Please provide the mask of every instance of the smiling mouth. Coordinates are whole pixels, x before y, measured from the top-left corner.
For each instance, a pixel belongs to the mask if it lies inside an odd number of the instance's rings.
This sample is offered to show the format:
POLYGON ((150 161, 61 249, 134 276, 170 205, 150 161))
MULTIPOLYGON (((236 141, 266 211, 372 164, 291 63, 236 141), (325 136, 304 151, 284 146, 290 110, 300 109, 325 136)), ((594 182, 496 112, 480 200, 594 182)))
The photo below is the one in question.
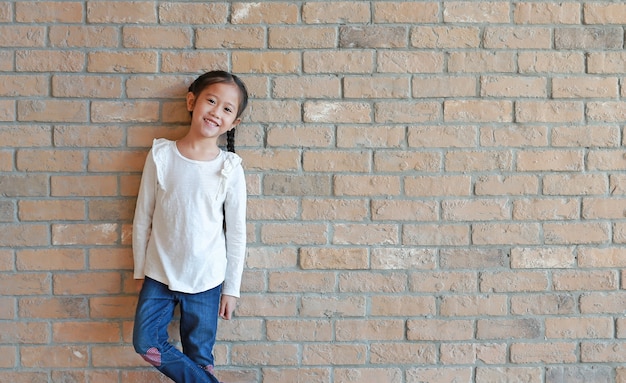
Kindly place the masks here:
POLYGON ((216 121, 209 119, 205 118, 204 121, 207 124, 211 126, 219 127, 220 126, 216 121))

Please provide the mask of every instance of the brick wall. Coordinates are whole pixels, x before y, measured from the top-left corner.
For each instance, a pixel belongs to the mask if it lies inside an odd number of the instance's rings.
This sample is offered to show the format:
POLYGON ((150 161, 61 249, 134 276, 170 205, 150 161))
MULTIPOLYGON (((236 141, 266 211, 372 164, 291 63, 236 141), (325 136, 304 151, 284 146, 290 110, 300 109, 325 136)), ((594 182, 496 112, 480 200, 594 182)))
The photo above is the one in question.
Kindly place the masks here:
POLYGON ((244 159, 249 189, 249 252, 237 318, 220 324, 220 341, 215 350, 221 378, 230 383, 267 383, 626 382, 626 175, 624 124, 626 117, 625 3, 618 1, 529 1, 313 1, 309 2, 63 1, 1 1, 0 9, 0 382, 165 383, 135 352, 130 343, 137 284, 132 280, 131 223, 141 169, 152 138, 183 136, 188 120, 183 99, 187 85, 202 71, 219 68, 236 72, 246 80, 253 100, 237 136, 238 151, 244 159))

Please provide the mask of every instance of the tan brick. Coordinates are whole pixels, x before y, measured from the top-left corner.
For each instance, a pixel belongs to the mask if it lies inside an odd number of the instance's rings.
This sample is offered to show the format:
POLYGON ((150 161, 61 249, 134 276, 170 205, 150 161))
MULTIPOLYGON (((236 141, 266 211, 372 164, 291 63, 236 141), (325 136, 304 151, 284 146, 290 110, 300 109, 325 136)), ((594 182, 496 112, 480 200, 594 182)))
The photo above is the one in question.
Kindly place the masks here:
POLYGON ((565 339, 612 338, 614 330, 613 319, 605 317, 593 317, 575 318, 546 318, 545 322, 547 338, 565 339))
POLYGON ((233 345, 231 352, 231 356, 233 363, 249 365, 260 365, 264 366, 281 365, 295 365, 297 362, 297 345, 265 344, 257 344, 255 345, 233 345))
POLYGON ((119 98, 122 94, 122 79, 117 77, 93 76, 74 76, 56 75, 52 77, 52 95, 55 97, 68 97, 91 98, 119 98))
POLYGON ((412 171, 437 172, 442 166, 442 161, 439 153, 429 152, 395 151, 396 152, 380 151, 374 152, 374 172, 403 172, 412 171))
POLYGON ((421 126, 408 128, 408 143, 410 147, 475 147, 477 143, 476 138, 477 128, 474 126, 454 126, 421 126))
POLYGON ((297 176, 274 174, 263 177, 263 195, 278 195, 321 196, 329 196, 331 188, 331 180, 329 176, 320 176, 316 175, 302 176, 297 176))
POLYGON ((372 345, 370 349, 371 353, 371 363, 376 364, 431 364, 435 363, 437 351, 435 346, 431 344, 419 344, 409 343, 405 344, 389 343, 378 343, 372 345))
POLYGON ((626 5, 618 3, 614 4, 604 3, 591 3, 583 5, 583 11, 585 24, 623 24, 624 17, 626 17, 626 5))
POLYGON ((511 101, 471 100, 449 100, 444 102, 444 120, 447 122, 513 122, 513 105, 511 101))
POLYGON ((553 271, 553 284, 554 290, 573 291, 590 290, 594 291, 609 290, 616 290, 619 286, 619 281, 617 273, 610 270, 589 271, 568 270, 564 271, 553 271))
POLYGON ((267 150, 240 151, 240 154, 243 158, 247 169, 252 170, 258 169, 267 171, 270 170, 278 171, 297 170, 299 166, 299 154, 296 150, 286 149, 265 149, 267 150))
POLYGON ((444 161, 446 171, 461 171, 465 172, 472 171, 486 171, 491 170, 510 171, 513 165, 513 159, 510 151, 487 151, 483 152, 475 151, 450 151, 446 153, 444 161))
POLYGON ((298 6, 287 2, 265 3, 250 3, 243 2, 232 4, 230 19, 232 24, 258 24, 262 23, 273 24, 296 24, 298 16, 298 6))
POLYGON ((585 125, 586 126, 574 126, 554 127, 552 130, 552 146, 587 147, 618 147, 620 144, 620 130, 618 126, 585 125))
POLYGON ((47 150, 37 149, 33 150, 23 149, 17 150, 16 161, 16 166, 18 170, 28 172, 36 172, 40 171, 51 172, 77 172, 85 170, 84 161, 84 156, 83 152, 74 150, 47 150))
POLYGON ((468 367, 420 367, 416 368, 412 368, 407 370, 406 374, 407 378, 406 383, 420 383, 424 382, 431 383, 446 381, 447 382, 453 382, 455 379, 461 382, 471 382, 472 378, 472 369, 468 367))
POLYGON ((396 176, 356 175, 335 175, 333 183, 336 196, 379 196, 400 195, 400 178, 396 176))
POLYGON ((374 111, 375 115, 375 121, 379 123, 407 123, 430 122, 440 120, 442 113, 442 107, 441 103, 437 102, 418 101, 414 102, 401 102, 396 101, 392 102, 376 102, 374 111))
POLYGON ((129 98, 153 98, 155 94, 160 97, 175 98, 179 98, 187 93, 188 89, 187 85, 185 83, 185 78, 178 76, 159 77, 151 76, 131 76, 126 82, 126 93, 129 98))
POLYGON ((368 103, 343 101, 342 102, 318 101, 305 101, 303 108, 305 122, 322 123, 364 123, 371 122, 371 107, 368 103))
POLYGON ((84 70, 85 54, 78 51, 29 50, 22 50, 16 52, 16 69, 21 72, 80 72, 84 70))
POLYGON ((581 24, 581 9, 580 4, 570 3, 543 2, 538 3, 523 2, 514 4, 513 15, 514 13, 514 23, 519 24, 581 24))
POLYGON ((454 296, 445 296, 441 298, 440 315, 448 317, 481 316, 485 315, 490 316, 503 316, 507 314, 507 299, 506 295, 483 295, 479 296, 469 295, 458 295, 454 296))
POLYGON ((274 244, 305 244, 309 245, 316 244, 325 244, 327 241, 327 233, 328 229, 326 225, 322 224, 296 224, 268 223, 261 226, 261 242, 267 245, 274 244))
POLYGON ((100 297, 93 297, 89 298, 90 318, 95 319, 101 319, 105 318, 110 319, 132 319, 135 314, 135 309, 137 300, 137 296, 102 296, 100 297))
POLYGON ((543 223, 543 230, 546 244, 600 244, 607 243, 610 239, 610 226, 604 222, 574 222, 572 223, 543 223))
POLYGON ((566 315, 576 313, 578 309, 577 304, 577 300, 573 294, 561 293, 551 293, 549 294, 528 294, 513 296, 511 298, 511 314, 518 315, 566 315))
POLYGON ((620 74, 624 73, 626 58, 626 52, 590 52, 587 57, 588 73, 593 74, 613 73, 620 74))
MULTIPOLYGON (((0 253, 0 271, 11 271, 15 270, 15 258, 13 250, 2 250, 0 253)), ((0 308, 2 308, 9 305, 9 299, 4 300, 0 299, 0 308)), ((8 310, 7 306, 7 311, 11 318, 12 317, 9 312, 13 310, 8 310)), ((1 314, 0 319, 6 319, 1 314)))
POLYGON ((410 43, 412 48, 475 48, 479 47, 481 43, 480 28, 476 27, 462 26, 417 26, 410 29, 410 43))
POLYGON ((588 119, 592 121, 605 122, 616 122, 623 121, 626 116, 626 102, 620 101, 611 101, 603 102, 599 101, 597 102, 589 102, 587 105, 587 110, 586 114, 588 119))
POLYGON ((87 3, 87 22, 92 23, 157 23, 156 8, 155 3, 146 1, 100 1, 93 3, 87 3))
POLYGON ((609 77, 591 77, 579 78, 566 77, 562 78, 552 78, 552 96, 555 98, 613 98, 617 97, 619 92, 618 79, 609 77))
POLYGON ((145 162, 146 154, 144 151, 103 151, 95 150, 88 153, 88 170, 92 172, 110 172, 115 171, 119 172, 134 171, 138 171, 142 170, 145 162))
POLYGON ((248 219, 257 220, 266 220, 270 219, 279 220, 285 220, 296 219, 298 215, 298 201, 294 199, 279 198, 263 199, 249 198, 247 205, 247 215, 248 219))
MULTIPOLYGON (((436 311, 435 297, 409 296, 373 296, 371 299, 371 316, 410 316, 412 317, 428 315, 435 315, 436 311)), ((382 361, 387 358, 381 354, 376 356, 378 360, 382 361)), ((409 355, 404 355, 400 359, 409 358, 409 355)), ((426 358, 434 356, 432 355, 426 358)))
MULTIPOLYGON (((51 277, 46 273, 3 273, 3 277, 0 283, 0 291, 3 296, 47 295, 51 293, 51 277)), ((12 335, 2 331, 2 334, 6 337, 12 337, 12 335)), ((10 246, 11 246, 11 242, 5 241, 2 242, 10 246)), ((7 232, 6 227, 3 227, 3 234, 7 232)), ((23 245, 16 241, 18 247, 23 245)), ((29 336, 29 334, 24 334, 25 338, 29 336)), ((1 336, 0 340, 4 340, 1 336)), ((5 344, 9 342, 1 342, 5 344)), ((23 323, 22 324, 27 325, 27 323, 23 323)))
POLYGON ((43 221, 66 220, 81 220, 85 218, 85 202, 78 200, 22 200, 18 202, 19 214, 20 221, 43 221))
POLYGON ((477 293, 477 280, 476 273, 464 272, 415 272, 410 275, 410 288, 412 292, 427 293, 454 292, 455 293, 477 293))
POLYGON ((129 248, 95 248, 90 250, 88 255, 89 263, 89 270, 109 270, 113 269, 122 270, 129 270, 133 268, 132 250, 129 248))
POLYGON ((318 272, 314 273, 308 272, 299 272, 282 271, 278 272, 271 272, 268 276, 269 292, 292 293, 301 293, 306 291, 320 293, 326 293, 334 291, 336 280, 334 272, 318 272))
POLYGON ((6 322, 4 321, 0 323, 0 343, 7 344, 21 344, 22 346, 26 344, 42 344, 50 342, 49 324, 42 322, 6 322))
POLYGON ((489 249, 475 248, 473 249, 461 248, 459 249, 442 249, 439 255, 439 259, 440 266, 444 269, 485 269, 500 268, 508 266, 508 255, 505 251, 498 249, 489 249))
POLYGON ((91 104, 91 109, 90 113, 92 122, 100 122, 104 123, 111 122, 154 122, 158 121, 159 115, 159 103, 152 101, 93 101, 91 104))
POLYGON ((243 73, 297 73, 300 69, 300 54, 296 52, 238 52, 236 51, 232 53, 233 71, 243 73))
POLYGON ((52 224, 52 243, 55 245, 75 245, 79 244, 86 245, 109 245, 117 243, 118 239, 118 224, 110 223, 104 223, 100 224, 52 224))
POLYGON ((78 23, 82 21, 83 8, 82 4, 75 2, 30 2, 19 2, 15 4, 16 21, 27 23, 78 23))
MULTIPOLYGON (((268 340, 277 341, 316 341, 323 340, 330 341, 332 337, 332 327, 330 322, 314 320, 267 320, 267 326, 268 340)), ((350 352, 350 349, 345 349, 346 352, 350 352)), ((313 353, 308 355, 316 356, 313 353)), ((310 365, 311 363, 303 362, 310 365)), ((312 363, 314 364, 322 364, 320 363, 312 363)), ((332 350, 327 350, 331 352, 332 350)))
POLYGON ((507 98, 512 97, 538 97, 545 98, 547 95, 547 79, 539 77, 500 76, 481 76, 480 82, 481 90, 481 96, 486 97, 503 97, 507 98))
MULTIPOLYGON (((197 28, 195 36, 195 48, 200 49, 222 49, 226 48, 237 49, 243 49, 264 48, 266 41, 266 32, 264 28, 252 26, 234 26, 226 26, 197 28)), ((196 52, 185 52, 184 55, 191 55, 196 52)), ((181 53, 170 53, 170 55, 178 55, 181 53)), ((210 54, 216 55, 215 52, 210 54)), ((201 54, 205 52, 197 52, 201 54)), ((221 65, 225 64, 222 61, 221 65)))
POLYGON ((84 319, 88 317, 88 302, 86 298, 80 297, 38 297, 36 298, 23 298, 19 300, 19 316, 24 318, 43 319, 84 319))
POLYGON ((519 67, 520 73, 548 73, 552 72, 561 73, 585 73, 585 58, 583 54, 578 52, 557 52, 543 51, 529 52, 521 51, 518 56, 517 62, 519 67))
MULTIPOLYGON (((331 374, 330 370, 325 368, 305 367, 292 368, 279 366, 275 368, 269 367, 263 368, 263 378, 276 383, 287 383, 304 381, 321 382, 329 382, 331 378, 331 374)), ((256 374, 249 379, 251 381, 255 380, 256 374)), ((229 380, 234 381, 234 378, 229 380)))
POLYGON ((300 250, 300 259, 299 264, 304 269, 329 269, 333 270, 342 269, 368 269, 368 255, 366 249, 341 249, 333 250, 322 248, 304 248, 300 250))
POLYGON ((391 26, 368 25, 364 26, 339 26, 339 47, 342 48, 399 48, 406 47, 407 33, 407 29, 402 26, 391 26))
POLYGON ((372 220, 377 221, 413 221, 417 220, 422 221, 433 221, 438 220, 438 204, 431 201, 410 201, 399 200, 395 201, 381 200, 373 200, 371 204, 372 216, 372 220))
POLYGON ((321 365, 325 364, 340 365, 361 365, 365 363, 365 359, 367 352, 365 345, 339 344, 327 343, 325 344, 318 344, 304 345, 303 350, 302 363, 305 365, 321 365))
POLYGON ((341 80, 334 76, 281 76, 273 80, 272 95, 277 98, 339 98, 341 93, 341 80))
POLYGON ((465 200, 467 199, 454 200, 448 199, 441 202, 441 216, 446 221, 494 221, 506 219, 510 219, 511 212, 511 208, 508 200, 502 199, 481 199, 465 200))
POLYGON ((371 340, 401 340, 404 336, 404 321, 391 319, 387 320, 367 319, 359 319, 355 320, 349 319, 337 320, 335 324, 336 339, 339 341, 356 341, 365 338, 371 340))
POLYGON ((462 73, 481 73, 485 72, 512 73, 517 71, 516 64, 516 57, 513 53, 497 51, 489 52, 477 52, 472 50, 465 52, 450 52, 448 62, 448 71, 453 73, 457 72, 462 73))
POLYGON ((515 248, 511 249, 511 268, 538 268, 542 269, 551 268, 572 268, 576 266, 576 253, 574 247, 542 247, 536 248, 528 247, 526 248, 515 248))
POLYGON ((19 100, 17 104, 17 113, 19 121, 48 122, 87 122, 87 103, 84 101, 49 100, 19 100))
POLYGON ((410 197, 443 196, 469 196, 471 192, 471 181, 470 177, 461 175, 452 175, 448 176, 427 176, 405 177, 404 182, 405 194, 410 197))
POLYGON ((69 147, 112 147, 121 146, 123 138, 123 131, 121 127, 117 126, 85 126, 69 125, 65 126, 61 125, 55 125, 54 130, 54 142, 55 146, 60 147, 68 146, 69 147))
POLYGON ((590 170, 609 170, 617 171, 626 169, 626 158, 622 150, 591 150, 588 154, 586 167, 590 170))
POLYGON ((480 292, 529 292, 544 291, 548 289, 548 277, 546 273, 542 271, 502 271, 498 272, 486 272, 481 274, 480 281, 480 292))
POLYGON ((5 224, 0 225, 1 232, 0 233, 0 243, 7 247, 39 246, 46 246, 50 244, 49 235, 49 226, 46 224, 5 224))
POLYGON ((0 80, 4 86, 0 90, 0 95, 12 97, 19 96, 46 96, 48 92, 48 79, 42 75, 0 75, 0 80))
POLYGON ((345 78, 343 82, 343 89, 344 97, 353 98, 365 98, 369 99, 392 98, 404 98, 408 97, 409 91, 409 79, 405 78, 401 78, 384 76, 374 78, 368 77, 353 77, 345 78))
POLYGON ((624 41, 623 31, 621 27, 592 27, 586 26, 574 28, 570 27, 564 28, 555 28, 554 33, 554 45, 557 50, 570 49, 621 49, 624 41))
POLYGON ((435 246, 458 246, 470 244, 470 233, 468 225, 438 224, 421 224, 417 225, 403 225, 402 230, 402 245, 435 246))
POLYGON ((515 110, 516 120, 520 122, 582 122, 584 117, 584 106, 582 103, 573 101, 522 101, 515 104, 515 110))
POLYGON ((303 72, 308 74, 315 73, 372 73, 374 66, 374 57, 372 52, 355 50, 353 51, 305 51, 302 56, 303 66, 303 72))
POLYGON ((623 291, 618 292, 591 292, 583 293, 580 297, 579 303, 580 307, 580 313, 585 314, 610 314, 612 313, 619 314, 623 313, 623 309, 626 302, 626 296, 623 291))
POLYGON ((112 48, 117 46, 119 37, 119 31, 116 27, 98 26, 66 25, 51 25, 49 31, 50 44, 52 47, 67 48, 80 48, 84 47, 101 48, 112 48))
POLYGON ((418 248, 403 247, 399 248, 375 248, 371 250, 371 269, 376 270, 402 270, 406 269, 413 270, 429 270, 434 269, 436 265, 435 253, 432 249, 418 248))
POLYGON ((0 46, 5 48, 12 47, 45 47, 45 27, 39 26, 4 25, 0 27, 0 46))
POLYGON ((6 71, 10 71, 14 70, 14 52, 6 50, 4 51, 0 51, 0 70, 6 71))
POLYGON ((129 51, 116 52, 100 51, 89 52, 87 56, 87 68, 88 72, 105 73, 156 73, 158 62, 156 53, 148 51, 129 51))
POLYGON ((366 200, 344 199, 338 199, 306 198, 301 201, 302 209, 301 216, 303 220, 316 220, 333 221, 337 220, 356 221, 365 221, 369 216, 369 205, 366 200))
POLYGON ((336 224, 333 228, 333 232, 331 242, 337 245, 381 245, 398 244, 398 229, 397 225, 389 224, 336 224))
POLYGON ((126 48, 145 48, 178 49, 190 48, 192 43, 192 30, 184 27, 150 26, 125 26, 122 31, 123 46, 126 48))
POLYGON ((121 336, 120 327, 117 323, 97 322, 60 322, 52 324, 52 337, 55 342, 66 343, 105 343, 118 342, 121 336))
POLYGON ((485 28, 483 40, 484 47, 490 49, 549 49, 552 45, 551 28, 539 27, 511 27, 489 26, 485 28))
POLYGON ((449 320, 427 319, 409 319, 406 324, 407 330, 407 340, 414 341, 431 341, 436 339, 441 341, 464 340, 472 339, 475 325, 474 320, 449 320))
POLYGON ((608 183, 604 175, 598 174, 549 174, 544 177, 543 194, 550 195, 574 195, 579 196, 588 195, 605 194, 608 189, 608 183))
POLYGON ((578 361, 577 346, 575 342, 555 342, 542 344, 534 343, 513 343, 510 348, 512 363, 548 363, 552 364, 561 363, 573 363, 578 361))
POLYGON ((621 248, 613 247, 607 248, 585 247, 580 247, 578 250, 578 266, 585 268, 623 268, 626 263, 626 252, 621 248))
POLYGON ((441 345, 440 350, 441 355, 440 357, 442 364, 473 364, 477 361, 487 364, 503 364, 506 360, 507 347, 505 344, 493 343, 448 343, 441 345))
POLYGON ((165 3, 159 3, 158 14, 160 24, 225 24, 228 16, 228 7, 226 3, 178 3, 169 2, 165 3))
POLYGON ((472 97, 477 96, 477 82, 474 77, 464 76, 435 76, 433 77, 414 77, 412 80, 412 96, 416 98, 451 97, 472 97))
POLYGON ((51 196, 61 196, 113 196, 117 194, 117 178, 114 176, 60 176, 52 176, 50 181, 51 185, 51 196))
POLYGON ((323 317, 352 316, 365 317, 366 305, 365 297, 361 295, 346 295, 336 296, 325 294, 322 296, 303 296, 301 300, 299 314, 304 317, 323 317))
POLYGON ((368 172, 371 168, 371 154, 366 151, 355 152, 353 151, 316 151, 308 150, 303 153, 302 158, 302 167, 305 172, 358 172, 368 172))
POLYGON ((373 3, 373 20, 375 24, 394 23, 407 23, 411 24, 418 23, 435 23, 438 21, 439 5, 433 1, 429 2, 419 3, 407 1, 392 1, 394 2, 373 3))
MULTIPOLYGON (((538 151, 530 151, 518 152, 517 161, 517 171, 582 171, 584 158, 582 151, 572 150, 550 150, 538 151)), ((591 184, 595 183, 599 180, 591 178, 591 184)), ((562 181, 563 177, 555 175, 562 181)), ((548 182, 550 182, 549 175, 547 175, 548 182)), ((547 190, 550 186, 544 186, 547 190)))
POLYGON ((443 22, 450 23, 510 23, 510 5, 506 3, 491 2, 483 1, 478 2, 464 1, 458 1, 444 4, 443 11, 443 22))
POLYGON ((48 176, 41 174, 17 174, 13 175, 0 175, 0 194, 6 197, 26 196, 33 197, 40 197, 48 195, 48 176))
POLYGON ((407 283, 407 278, 405 274, 401 272, 385 273, 377 271, 370 272, 364 271, 343 272, 339 277, 339 292, 345 293, 350 292, 354 293, 359 292, 397 293, 406 291, 407 283))
MULTIPOLYGON (((419 51, 413 52, 386 50, 377 51, 377 72, 386 73, 442 73, 444 66, 444 58, 443 54, 436 52, 425 52, 419 51)), ((459 92, 463 92, 462 88, 459 92)), ((452 90, 447 91, 452 92, 452 90)))
POLYGON ((596 219, 600 218, 609 219, 619 219, 625 216, 626 201, 621 199, 597 198, 583 198, 582 219, 596 219))
POLYGON ((8 22, 13 21, 13 8, 11 3, 2 3, 4 4, 0 4, 0 21, 4 22, 8 22))
POLYGON ((604 363, 609 362, 624 363, 625 360, 624 355, 624 351, 626 348, 626 343, 618 341, 608 342, 582 342, 580 351, 581 355, 581 362, 590 362, 592 363, 601 361, 604 363))
POLYGON ((475 193, 477 196, 484 195, 518 195, 537 194, 539 187, 539 182, 537 176, 512 175, 514 176, 483 176, 478 178, 475 183, 475 193))
MULTIPOLYGON (((323 147, 330 147, 334 139, 334 131, 327 126, 314 126, 308 125, 287 126, 275 125, 269 126, 267 130, 267 145, 270 147, 279 147, 283 146, 294 147, 306 147, 310 148, 323 147)), ((339 131, 337 135, 339 140, 339 131)))
POLYGON ((268 47, 282 49, 312 49, 331 48, 335 47, 337 36, 336 29, 327 27, 303 27, 270 27, 268 33, 268 47))
POLYGON ((16 366, 17 356, 16 358, 17 352, 17 346, 0 346, 0 367, 5 368, 9 368, 14 369, 16 366))
POLYGON ((321 24, 352 23, 366 23, 371 21, 371 15, 370 4, 366 3, 357 3, 346 1, 339 1, 330 3, 318 2, 308 2, 303 4, 302 9, 302 20, 307 24, 321 24))
POLYGON ((500 319, 481 319, 477 320, 476 329, 476 339, 539 339, 543 337, 543 331, 540 320, 532 318, 513 319, 505 318, 500 319))

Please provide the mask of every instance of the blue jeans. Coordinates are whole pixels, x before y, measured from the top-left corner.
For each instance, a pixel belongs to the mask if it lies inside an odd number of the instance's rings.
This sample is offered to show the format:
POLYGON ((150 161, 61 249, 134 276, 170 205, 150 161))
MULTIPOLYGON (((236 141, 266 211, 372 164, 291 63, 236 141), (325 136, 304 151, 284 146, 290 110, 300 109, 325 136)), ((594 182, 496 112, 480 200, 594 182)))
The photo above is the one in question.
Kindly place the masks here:
POLYGON ((196 294, 187 294, 169 290, 167 285, 146 277, 141 290, 137 306, 133 332, 133 344, 136 351, 148 362, 164 374, 177 383, 220 383, 212 374, 214 362, 212 350, 215 343, 219 308, 221 293, 221 285, 210 290, 196 294), (180 305, 180 333, 183 353, 169 342, 168 326, 172 320, 176 305, 180 305))

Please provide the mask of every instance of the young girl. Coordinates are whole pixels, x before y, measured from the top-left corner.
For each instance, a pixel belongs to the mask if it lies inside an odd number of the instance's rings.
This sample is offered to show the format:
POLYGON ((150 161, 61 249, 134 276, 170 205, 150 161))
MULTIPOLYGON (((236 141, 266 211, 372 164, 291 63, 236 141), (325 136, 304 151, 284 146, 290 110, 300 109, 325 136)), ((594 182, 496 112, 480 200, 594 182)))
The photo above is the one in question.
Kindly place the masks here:
POLYGON ((133 226, 134 279, 144 279, 138 302, 134 326, 133 343, 136 351, 148 362, 177 383, 219 383, 213 374, 214 361, 212 351, 215 342, 218 316, 227 320, 231 318, 239 294, 246 247, 246 185, 240 157, 234 154, 234 129, 241 121, 240 117, 247 104, 247 91, 242 81, 236 76, 224 71, 212 71, 199 76, 190 86, 186 98, 186 105, 191 114, 190 131, 179 141, 156 139, 147 157, 139 191, 133 226), (177 305, 180 309, 180 332, 182 352, 168 342, 168 327, 177 305), (217 146, 218 137, 227 132, 228 152, 224 152, 217 146))

